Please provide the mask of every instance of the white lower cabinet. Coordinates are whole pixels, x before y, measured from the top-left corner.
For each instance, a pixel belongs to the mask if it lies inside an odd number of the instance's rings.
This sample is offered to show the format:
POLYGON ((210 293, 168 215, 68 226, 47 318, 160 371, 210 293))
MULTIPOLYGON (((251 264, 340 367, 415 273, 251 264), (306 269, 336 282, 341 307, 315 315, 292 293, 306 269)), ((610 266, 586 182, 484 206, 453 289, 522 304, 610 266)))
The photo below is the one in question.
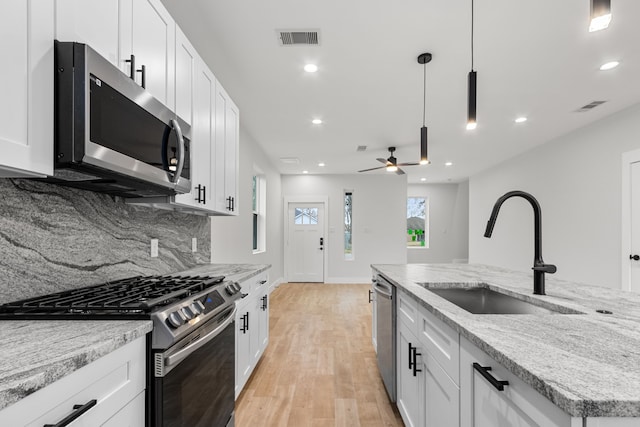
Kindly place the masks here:
POLYGON ((406 427, 418 427, 424 425, 424 407, 423 403, 425 387, 424 366, 422 362, 421 348, 415 335, 406 324, 402 322, 397 322, 397 339, 397 406, 406 427))
POLYGON ((371 303, 372 311, 372 330, 371 328, 372 336, 372 342, 374 350, 377 354, 377 295, 375 291, 375 281, 372 281, 371 288, 369 291, 369 302, 371 303))
POLYGON ((41 427, 45 425, 55 425, 84 407, 89 408, 68 425, 76 427, 143 427, 145 414, 145 338, 141 337, 81 368, 69 375, 34 393, 14 404, 0 411, 0 426, 11 426, 41 427))
POLYGON ((248 380, 267 346, 269 339, 269 316, 268 273, 264 272, 253 278, 240 283, 241 289, 247 296, 237 302, 236 325, 236 363, 235 396, 237 398, 248 380))

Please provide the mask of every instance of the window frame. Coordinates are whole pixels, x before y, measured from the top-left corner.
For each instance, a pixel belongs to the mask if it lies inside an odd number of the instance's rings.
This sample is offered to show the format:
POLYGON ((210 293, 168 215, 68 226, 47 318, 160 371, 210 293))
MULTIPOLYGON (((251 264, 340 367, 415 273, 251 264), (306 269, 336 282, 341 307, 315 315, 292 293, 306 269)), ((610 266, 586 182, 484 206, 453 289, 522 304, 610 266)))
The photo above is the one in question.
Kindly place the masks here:
MULTIPOLYGON (((429 197, 422 195, 416 195, 414 196, 407 196, 406 201, 407 199, 405 210, 406 208, 406 220, 410 219, 409 218, 409 199, 420 199, 424 200, 424 222, 423 233, 424 237, 423 239, 424 245, 410 245, 408 239, 407 241, 406 248, 412 250, 418 249, 416 250, 428 249, 430 240, 429 213, 429 197)), ((409 227, 405 227, 405 235, 408 236, 409 227)))

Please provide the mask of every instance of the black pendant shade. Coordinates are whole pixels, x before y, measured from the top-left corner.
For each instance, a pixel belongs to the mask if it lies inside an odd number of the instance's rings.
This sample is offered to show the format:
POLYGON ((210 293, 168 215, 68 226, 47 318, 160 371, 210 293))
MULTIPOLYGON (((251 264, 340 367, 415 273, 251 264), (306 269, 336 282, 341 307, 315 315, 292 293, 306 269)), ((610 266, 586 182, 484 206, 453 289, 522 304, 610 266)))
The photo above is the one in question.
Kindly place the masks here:
POLYGON ((477 124, 476 121, 476 111, 477 89, 477 72, 473 70, 468 73, 468 114, 467 129, 471 130, 475 128, 477 124))
POLYGON ((420 151, 420 164, 426 164, 430 163, 428 159, 428 130, 426 126, 422 126, 424 127, 421 127, 421 135, 420 142, 421 140, 420 151))

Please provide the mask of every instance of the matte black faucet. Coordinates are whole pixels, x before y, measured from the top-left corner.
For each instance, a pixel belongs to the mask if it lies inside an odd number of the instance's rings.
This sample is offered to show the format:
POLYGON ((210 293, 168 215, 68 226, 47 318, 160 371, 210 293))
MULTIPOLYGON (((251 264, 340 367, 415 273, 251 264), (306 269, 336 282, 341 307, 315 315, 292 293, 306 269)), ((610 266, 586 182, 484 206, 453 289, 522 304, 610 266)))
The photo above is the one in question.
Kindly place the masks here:
POLYGON ((494 206, 484 234, 485 237, 490 238, 492 234, 500 207, 507 199, 517 196, 526 199, 532 205, 534 213, 534 263, 533 267, 534 275, 534 287, 533 294, 545 295, 545 273, 554 274, 557 270, 556 266, 551 264, 545 264, 542 257, 541 226, 541 209, 539 203, 531 194, 521 191, 512 191, 505 194, 497 200, 494 206))

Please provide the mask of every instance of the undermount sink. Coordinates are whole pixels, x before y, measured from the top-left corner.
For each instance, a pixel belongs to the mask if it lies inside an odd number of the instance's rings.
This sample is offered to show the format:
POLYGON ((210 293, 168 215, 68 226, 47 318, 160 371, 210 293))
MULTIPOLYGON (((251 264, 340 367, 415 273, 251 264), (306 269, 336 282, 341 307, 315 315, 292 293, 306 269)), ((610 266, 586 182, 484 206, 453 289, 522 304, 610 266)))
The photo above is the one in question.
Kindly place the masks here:
POLYGON ((544 307, 531 302, 484 287, 477 286, 471 287, 456 287, 452 288, 432 287, 427 284, 420 284, 428 290, 447 300, 465 310, 474 314, 582 314, 582 313, 569 308, 548 304, 544 307))

